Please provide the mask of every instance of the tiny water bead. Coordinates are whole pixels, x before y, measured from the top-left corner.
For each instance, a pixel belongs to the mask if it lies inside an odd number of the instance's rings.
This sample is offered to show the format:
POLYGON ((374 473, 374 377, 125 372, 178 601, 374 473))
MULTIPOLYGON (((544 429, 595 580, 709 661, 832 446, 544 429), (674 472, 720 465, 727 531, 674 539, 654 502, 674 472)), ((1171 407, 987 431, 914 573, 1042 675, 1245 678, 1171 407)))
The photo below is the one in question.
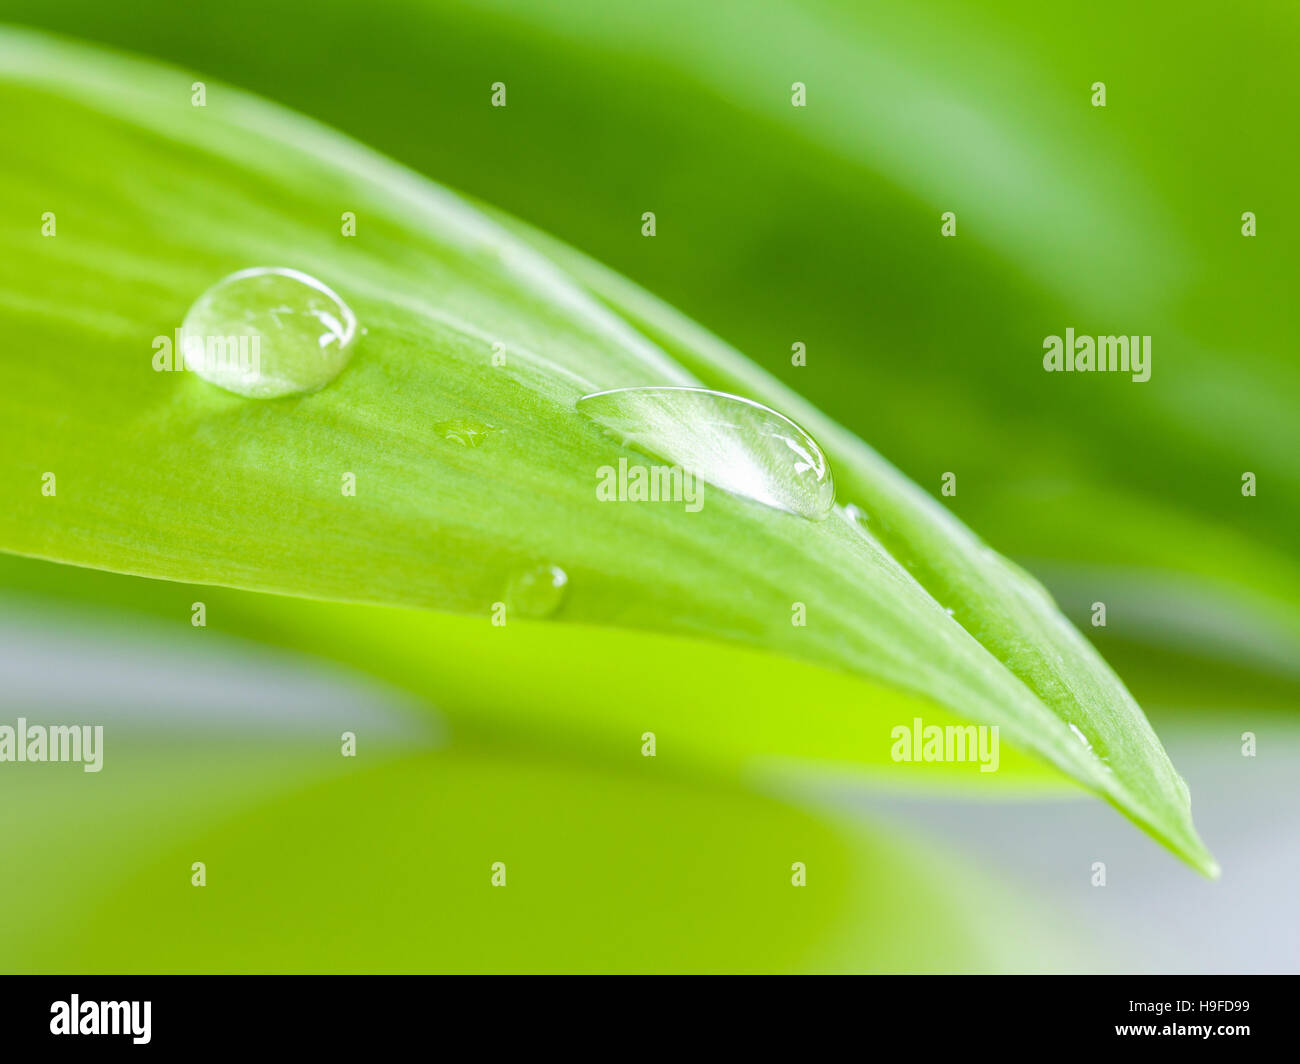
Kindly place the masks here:
POLYGON ((848 503, 843 506, 842 513, 843 518, 852 526, 860 530, 864 530, 869 523, 869 518, 866 512, 856 504, 848 503))
POLYGON ((209 382, 238 395, 253 398, 270 398, 309 393, 324 387, 338 375, 350 359, 357 328, 355 314, 333 290, 311 275, 286 267, 256 267, 232 273, 206 290, 191 306, 182 325, 185 365, 209 382))
POLYGON ((507 617, 513 615, 537 619, 549 617, 558 610, 564 599, 569 579, 563 569, 554 565, 536 565, 517 570, 511 574, 507 583, 505 598, 507 617))
POLYGON ((468 448, 478 447, 489 435, 505 431, 487 423, 468 418, 455 418, 434 423, 434 431, 444 439, 468 448))
POLYGON ((1067 721, 1068 726, 1075 737, 1082 745, 1084 749, 1096 757, 1100 763, 1103 770, 1107 772, 1113 772, 1109 750, 1106 744, 1098 738, 1092 738, 1073 722, 1067 721))
POLYGON ((829 463, 815 440, 795 422, 762 404, 727 393, 692 387, 638 387, 604 391, 584 396, 576 403, 577 410, 620 437, 626 444, 678 467, 721 489, 777 509, 818 521, 828 518, 834 506, 834 485, 829 463))

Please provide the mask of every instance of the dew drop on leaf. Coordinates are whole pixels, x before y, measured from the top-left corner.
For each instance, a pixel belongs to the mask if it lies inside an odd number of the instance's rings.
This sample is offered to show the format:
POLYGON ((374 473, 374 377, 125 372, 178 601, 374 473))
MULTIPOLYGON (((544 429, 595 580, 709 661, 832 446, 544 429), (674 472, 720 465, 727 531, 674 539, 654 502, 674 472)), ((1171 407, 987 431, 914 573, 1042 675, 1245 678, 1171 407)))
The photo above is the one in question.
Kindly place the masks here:
POLYGON ((860 507, 853 503, 849 503, 844 506, 842 510, 842 516, 850 525, 860 530, 864 530, 869 522, 869 518, 866 512, 860 507))
POLYGON ((350 358, 357 327, 355 315, 342 299, 319 279, 287 267, 254 267, 228 275, 203 292, 190 307, 182 325, 182 348, 186 366, 204 379, 228 391, 250 398, 270 398, 315 392, 337 377, 350 358))
POLYGON ((507 614, 537 619, 549 617, 558 610, 563 601, 568 583, 568 577, 563 569, 554 565, 537 565, 522 568, 513 572, 508 579, 505 595, 507 614))
POLYGON ((834 483, 828 460, 815 440, 796 423, 760 403, 718 391, 683 387, 636 387, 588 394, 577 401, 577 409, 636 449, 682 469, 723 490, 793 514, 820 521, 829 516, 834 506, 834 483))
POLYGON ((469 418, 454 418, 435 423, 434 428, 435 432, 444 439, 468 448, 476 447, 484 441, 490 434, 503 431, 495 426, 469 418))

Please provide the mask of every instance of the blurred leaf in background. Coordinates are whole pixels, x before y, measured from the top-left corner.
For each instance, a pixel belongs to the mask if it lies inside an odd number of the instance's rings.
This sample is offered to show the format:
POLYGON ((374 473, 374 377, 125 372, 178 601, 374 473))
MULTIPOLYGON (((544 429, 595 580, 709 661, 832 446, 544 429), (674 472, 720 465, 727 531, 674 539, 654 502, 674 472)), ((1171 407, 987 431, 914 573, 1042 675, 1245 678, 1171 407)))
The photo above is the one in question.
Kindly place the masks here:
MULTIPOLYGON (((240 626, 197 634, 185 618, 121 612, 103 599, 106 588, 135 603, 203 591, 219 616, 256 597, 8 559, 7 585, 21 585, 23 568, 52 588, 81 586, 76 599, 9 593, 0 599, 3 709, 39 722, 90 719, 105 723, 104 768, 90 775, 76 765, 13 764, 0 773, 0 832, 10 873, 0 877, 0 906, 25 914, 0 928, 0 967, 32 972, 353 971, 883 971, 1016 970, 1083 965, 1090 951, 1026 898, 1007 893, 976 868, 844 812, 799 808, 778 794, 742 788, 676 753, 669 723, 661 757, 641 758, 638 735, 621 758, 583 756, 579 745, 537 742, 527 727, 494 730, 465 709, 466 691, 447 685, 445 710, 306 654, 268 649, 240 626), (342 732, 356 737, 356 758, 340 758, 342 732), (195 862, 203 864, 204 887, 191 886, 195 862), (497 863, 504 865, 505 887, 492 886, 497 863)), ((659 726, 654 696, 636 707, 659 726)), ((526 679, 506 694, 528 699, 526 679)))

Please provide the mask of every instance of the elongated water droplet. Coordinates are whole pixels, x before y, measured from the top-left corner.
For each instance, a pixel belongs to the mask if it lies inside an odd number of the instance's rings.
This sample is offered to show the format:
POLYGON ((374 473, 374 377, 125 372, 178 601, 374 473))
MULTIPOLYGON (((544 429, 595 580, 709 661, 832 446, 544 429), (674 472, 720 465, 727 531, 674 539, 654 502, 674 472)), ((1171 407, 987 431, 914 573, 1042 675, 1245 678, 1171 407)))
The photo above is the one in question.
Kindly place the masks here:
POLYGON ((503 431, 495 426, 469 418, 455 418, 435 423, 434 430, 445 439, 465 447, 476 447, 492 434, 503 431))
POLYGON ((505 598, 507 614, 539 619, 551 616, 558 610, 564 598, 568 582, 567 574, 560 567, 552 565, 536 565, 512 572, 507 584, 505 598))
POLYGON ((255 267, 230 274, 205 291, 190 308, 181 327, 185 364, 206 380, 226 390, 251 398, 271 398, 317 391, 334 379, 350 359, 357 325, 353 312, 336 293, 316 278, 300 271, 283 267, 255 267))
POLYGON ((576 409, 618 435, 627 444, 690 472, 716 487, 775 508, 816 520, 826 519, 834 505, 834 482, 827 458, 813 438, 793 421, 757 402, 718 391, 680 387, 638 387, 599 392, 580 398, 576 409))
POLYGON ((1110 758, 1108 746, 1100 739, 1091 737, 1073 722, 1067 722, 1070 729, 1075 736, 1086 749, 1099 759, 1105 769, 1110 770, 1110 758))

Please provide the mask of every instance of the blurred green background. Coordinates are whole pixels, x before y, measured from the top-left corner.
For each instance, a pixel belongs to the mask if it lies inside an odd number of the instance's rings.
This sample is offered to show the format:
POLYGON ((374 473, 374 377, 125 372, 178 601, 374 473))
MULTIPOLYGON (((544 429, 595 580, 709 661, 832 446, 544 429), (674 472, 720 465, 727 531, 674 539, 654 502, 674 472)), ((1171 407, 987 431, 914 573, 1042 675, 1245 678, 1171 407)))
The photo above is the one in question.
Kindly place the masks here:
MULTIPOLYGON (((0 18, 156 57, 296 108, 611 265, 720 335, 848 426, 932 493, 955 471, 958 495, 943 500, 981 536, 1040 576, 1131 687, 1192 787, 1198 821, 1226 871, 1221 884, 1202 883, 1096 802, 1063 802, 1057 783, 1013 803, 909 794, 766 765, 741 779, 608 762, 563 715, 564 675, 544 679, 545 635, 521 635, 502 669, 453 618, 432 622, 450 661, 431 663, 416 703, 382 662, 332 712, 388 721, 383 759, 350 770, 316 728, 293 732, 238 713, 253 655, 310 714, 320 711, 320 662, 241 630, 211 641, 206 700, 183 682, 151 698, 157 657, 184 676, 193 640, 174 658, 147 650, 188 636, 189 589, 156 606, 157 586, 5 558, 6 718, 103 704, 104 629, 135 642, 117 661, 133 768, 90 796, 80 775, 5 771, 3 904, 33 915, 0 931, 0 965, 8 969, 717 969, 776 970, 1300 969, 1300 919, 1285 885, 1300 869, 1300 608, 1296 254, 1300 15, 1293 3, 1258 3, 1229 12, 1213 4, 800 3, 231 2, 205 8, 0 0, 0 18), (1043 373, 1042 338, 1065 331, 1152 335, 1152 380, 1043 373), (31 669, 44 645, 75 654, 64 686, 31 669), (503 849, 519 855, 508 891, 481 889, 503 849), (205 892, 188 888, 189 863, 208 855, 215 870, 205 892), (810 887, 790 890, 791 861, 810 860, 810 887), (425 734, 433 702, 451 723, 436 741, 425 734), (1112 886, 1089 888, 1092 861, 1107 860, 1112 886), (1259 757, 1241 757, 1240 734, 1260 735, 1259 757), (1108 603, 1107 628, 1088 624, 1094 601, 1108 603), (957 213, 957 237, 940 236, 941 212, 957 213), (507 84, 507 108, 487 105, 495 81, 507 84), (791 83, 807 85, 807 108, 790 106, 791 83), (641 237, 642 212, 657 213, 657 237, 641 237), (1257 215, 1258 236, 1241 235, 1243 211, 1257 215), (1093 82, 1106 83, 1107 106, 1091 107, 1093 82), (1240 493, 1245 471, 1259 478, 1255 498, 1240 493), (1235 929, 1206 930, 1235 912, 1235 929)), ((733 681, 706 697, 763 700, 744 685, 744 660, 712 649, 682 670, 679 700, 701 697, 694 683, 720 669, 733 681)), ((769 702, 797 711, 797 678, 769 702)))

